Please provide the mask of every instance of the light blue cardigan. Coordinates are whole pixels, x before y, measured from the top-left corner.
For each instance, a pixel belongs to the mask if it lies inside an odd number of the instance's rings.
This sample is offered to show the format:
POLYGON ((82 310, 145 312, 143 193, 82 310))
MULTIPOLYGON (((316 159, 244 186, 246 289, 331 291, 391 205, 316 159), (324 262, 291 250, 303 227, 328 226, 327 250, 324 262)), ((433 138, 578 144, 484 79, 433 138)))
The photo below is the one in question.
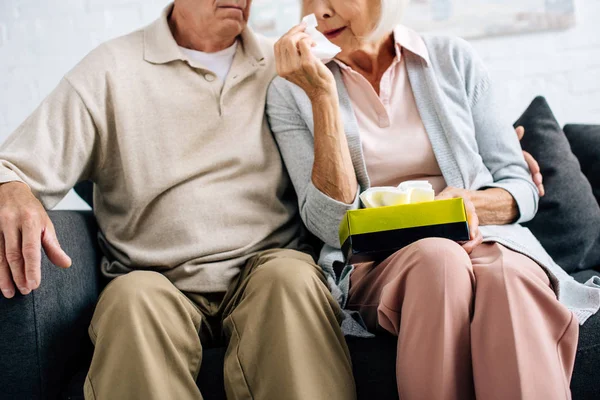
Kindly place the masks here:
MULTIPOLYGON (((498 242, 533 259, 547 271, 559 300, 573 312, 582 324, 600 308, 600 278, 594 277, 584 285, 578 283, 554 262, 530 231, 518 224, 532 219, 536 215, 539 198, 521 151, 521 147, 510 123, 502 118, 501 108, 493 94, 489 76, 482 62, 467 42, 457 38, 424 36, 431 64, 410 51, 404 52, 409 78, 420 114, 447 185, 472 190, 493 187, 503 188, 513 195, 520 211, 519 221, 510 225, 480 227, 485 242, 498 242)), ((358 195, 353 204, 344 204, 325 195, 313 185, 311 178, 314 157, 313 140, 314 123, 311 103, 302 89, 279 77, 270 86, 267 99, 267 113, 271 127, 298 196, 301 216, 308 229, 325 243, 320 255, 319 263, 327 274, 333 294, 344 308, 347 298, 352 267, 346 267, 340 276, 336 277, 332 266, 335 261, 342 261, 338 232, 340 221, 347 211, 359 207, 358 195)), ((329 63, 337 84, 341 113, 354 167, 361 192, 369 188, 370 184, 364 160, 357 122, 338 65, 329 63)), ((365 336, 365 331, 350 318, 342 325, 346 334, 365 336)))

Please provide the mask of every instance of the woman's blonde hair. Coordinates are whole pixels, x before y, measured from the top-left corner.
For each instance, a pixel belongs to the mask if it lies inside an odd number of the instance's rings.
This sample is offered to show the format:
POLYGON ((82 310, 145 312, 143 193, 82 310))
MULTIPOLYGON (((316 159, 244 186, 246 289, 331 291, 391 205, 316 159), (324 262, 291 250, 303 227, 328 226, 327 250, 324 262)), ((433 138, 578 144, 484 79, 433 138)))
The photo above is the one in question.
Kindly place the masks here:
POLYGON ((373 31, 368 35, 366 39, 376 41, 382 38, 392 32, 395 26, 401 22, 405 10, 410 0, 380 0, 380 7, 381 11, 379 19, 373 31))

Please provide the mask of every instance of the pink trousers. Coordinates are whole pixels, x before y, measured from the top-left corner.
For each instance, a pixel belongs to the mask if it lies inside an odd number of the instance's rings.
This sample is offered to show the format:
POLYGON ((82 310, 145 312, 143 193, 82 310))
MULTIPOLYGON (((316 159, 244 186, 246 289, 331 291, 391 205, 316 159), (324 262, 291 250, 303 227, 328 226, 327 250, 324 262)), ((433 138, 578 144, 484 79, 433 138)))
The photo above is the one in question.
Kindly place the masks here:
POLYGON ((473 399, 489 400, 498 399, 571 399, 569 386, 577 347, 579 327, 575 316, 558 301, 542 268, 529 258, 495 243, 481 244, 470 256, 456 243, 443 239, 432 238, 419 241, 397 252, 378 265, 366 263, 357 266, 351 277, 349 308, 358 310, 371 330, 384 330, 398 336, 396 375, 399 395, 402 400, 473 399))

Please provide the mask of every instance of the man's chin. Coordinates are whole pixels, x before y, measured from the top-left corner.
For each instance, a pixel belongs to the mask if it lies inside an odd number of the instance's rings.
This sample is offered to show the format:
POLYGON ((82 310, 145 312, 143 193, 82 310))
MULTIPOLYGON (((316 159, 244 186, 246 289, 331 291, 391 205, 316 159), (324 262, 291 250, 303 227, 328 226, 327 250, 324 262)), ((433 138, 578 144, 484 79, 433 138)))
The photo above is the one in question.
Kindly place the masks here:
POLYGON ((242 20, 231 19, 227 19, 223 21, 223 23, 222 32, 226 32, 236 36, 242 33, 245 28, 246 28, 247 24, 246 22, 242 20))

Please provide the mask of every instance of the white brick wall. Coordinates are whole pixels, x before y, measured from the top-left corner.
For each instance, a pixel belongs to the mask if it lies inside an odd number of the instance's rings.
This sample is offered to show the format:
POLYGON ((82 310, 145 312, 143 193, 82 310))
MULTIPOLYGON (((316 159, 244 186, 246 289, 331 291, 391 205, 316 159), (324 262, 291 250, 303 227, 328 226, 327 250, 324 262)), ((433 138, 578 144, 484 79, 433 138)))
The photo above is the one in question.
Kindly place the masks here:
MULTIPOLYGON (((0 0, 0 141, 5 139, 27 116, 53 88, 64 74, 94 47, 107 39, 121 35, 143 26, 156 18, 169 0, 0 0)), ((560 122, 600 123, 600 22, 600 0, 580 0, 576 2, 578 25, 569 31, 544 33, 479 40, 472 42, 485 60, 497 84, 498 92, 508 117, 515 120, 535 95, 541 94, 547 97, 560 122)), ((83 206, 74 196, 69 196, 59 207, 79 208, 83 206)))
POLYGON ((576 122, 600 124, 600 0, 576 0, 577 24, 574 28, 565 31, 541 33, 479 40, 472 42, 484 59, 496 83, 498 94, 505 106, 507 115, 514 119, 524 110, 534 96, 540 94, 546 96, 560 123, 576 122))

